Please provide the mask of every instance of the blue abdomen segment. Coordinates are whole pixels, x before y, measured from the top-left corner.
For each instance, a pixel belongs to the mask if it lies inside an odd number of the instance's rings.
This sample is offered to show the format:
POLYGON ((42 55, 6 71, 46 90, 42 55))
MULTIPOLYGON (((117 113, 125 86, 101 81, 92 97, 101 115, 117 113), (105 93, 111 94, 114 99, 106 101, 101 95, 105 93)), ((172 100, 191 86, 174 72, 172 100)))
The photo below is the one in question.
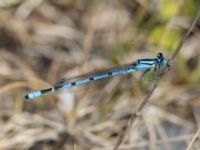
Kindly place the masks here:
POLYGON ((123 70, 119 70, 112 72, 112 74, 113 76, 122 74, 126 73, 126 70, 124 68, 123 70))
POLYGON ((26 99, 31 99, 29 100, 34 99, 42 95, 43 95, 41 91, 35 91, 26 95, 25 96, 26 99))
POLYGON ((107 74, 98 75, 94 77, 94 80, 98 80, 106 78, 108 78, 108 74, 106 73, 107 74))
POLYGON ((90 82, 90 79, 84 79, 76 81, 76 85, 78 85, 90 82))
POLYGON ((62 85, 60 89, 62 89, 72 87, 71 83, 66 83, 62 85))

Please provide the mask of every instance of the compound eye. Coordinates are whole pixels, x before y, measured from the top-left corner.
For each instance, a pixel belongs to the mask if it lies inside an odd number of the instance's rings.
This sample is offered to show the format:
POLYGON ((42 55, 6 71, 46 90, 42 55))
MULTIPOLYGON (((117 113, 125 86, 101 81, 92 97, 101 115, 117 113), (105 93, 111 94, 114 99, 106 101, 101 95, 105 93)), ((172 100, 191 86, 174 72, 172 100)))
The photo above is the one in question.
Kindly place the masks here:
POLYGON ((157 56, 157 58, 163 58, 163 54, 162 53, 158 53, 157 56))

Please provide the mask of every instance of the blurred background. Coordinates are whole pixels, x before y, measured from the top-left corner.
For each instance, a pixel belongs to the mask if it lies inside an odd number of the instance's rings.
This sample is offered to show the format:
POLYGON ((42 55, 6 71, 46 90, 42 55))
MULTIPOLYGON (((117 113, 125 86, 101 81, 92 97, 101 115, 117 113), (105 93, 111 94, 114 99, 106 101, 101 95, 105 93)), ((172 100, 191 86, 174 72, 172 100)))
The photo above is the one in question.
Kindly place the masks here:
MULTIPOLYGON (((4 0, 0 0, 0 7, 0 135, 0 150, 44 150, 48 149, 79 150, 110 150, 116 142, 122 129, 127 126, 128 119, 151 88, 153 79, 151 75, 141 81, 137 74, 124 75, 71 88, 41 97, 33 101, 24 100, 24 95, 31 91, 50 87, 61 79, 100 69, 103 69, 128 63, 140 58, 155 58, 157 52, 162 52, 168 59, 173 53, 177 45, 191 25, 200 5, 199 0, 122 0, 4 0)), ((137 118, 135 126, 130 129, 120 149, 127 150, 160 150, 181 150, 186 149, 189 144, 200 126, 200 31, 200 21, 198 21, 193 32, 185 43, 176 60, 172 62, 172 67, 156 90, 143 110, 141 116, 137 118)), ((200 140, 197 133, 197 137, 193 142, 190 148, 196 150, 200 148, 200 140)))

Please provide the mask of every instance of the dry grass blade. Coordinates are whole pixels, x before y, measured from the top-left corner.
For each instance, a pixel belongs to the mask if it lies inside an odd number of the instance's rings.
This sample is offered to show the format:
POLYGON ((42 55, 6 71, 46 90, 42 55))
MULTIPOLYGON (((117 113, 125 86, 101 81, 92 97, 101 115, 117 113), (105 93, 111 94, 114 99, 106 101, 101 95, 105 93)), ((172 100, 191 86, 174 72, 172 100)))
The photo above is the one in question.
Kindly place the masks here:
POLYGON ((185 150, 191 150, 192 149, 192 145, 193 145, 195 141, 198 137, 200 133, 200 129, 198 129, 196 133, 193 137, 191 141, 188 145, 187 149, 185 150))
POLYGON ((3 92, 4 93, 13 89, 20 88, 27 86, 27 83, 25 82, 12 82, 14 83, 7 84, 4 86, 0 87, 0 96, 3 92))
MULTIPOLYGON (((155 144, 169 143, 172 142, 184 141, 189 139, 193 137, 194 135, 192 134, 188 134, 190 135, 179 136, 164 140, 157 140, 155 144)), ((121 144, 121 149, 126 150, 128 150, 136 148, 144 147, 149 145, 149 142, 147 141, 145 142, 140 142, 136 144, 134 144, 136 143, 132 144, 124 145, 126 144, 122 145, 121 144)))
MULTIPOLYGON (((158 87, 159 83, 163 77, 163 76, 155 82, 154 83, 153 87, 143 100, 141 104, 139 106, 137 110, 133 113, 132 114, 128 122, 128 124, 126 128, 124 128, 119 137, 116 144, 114 146, 113 150, 118 150, 120 145, 122 144, 125 136, 129 128, 131 128, 131 127, 135 122, 137 118, 138 114, 140 114, 142 110, 145 106, 149 100, 149 99, 157 87, 158 87)), ((192 32, 200 16, 200 8, 190 28, 185 35, 180 41, 175 51, 171 57, 170 60, 176 59, 175 58, 181 49, 184 43, 187 39, 188 37, 192 32)))

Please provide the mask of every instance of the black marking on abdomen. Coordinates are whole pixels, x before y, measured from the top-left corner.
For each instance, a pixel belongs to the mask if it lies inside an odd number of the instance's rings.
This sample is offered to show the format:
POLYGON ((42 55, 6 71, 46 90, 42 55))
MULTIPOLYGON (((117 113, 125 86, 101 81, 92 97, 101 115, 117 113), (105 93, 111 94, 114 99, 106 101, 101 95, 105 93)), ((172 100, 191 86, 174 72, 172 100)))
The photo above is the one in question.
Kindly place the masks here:
POLYGON ((71 85, 74 86, 76 85, 76 82, 72 82, 71 85))
POLYGON ((56 90, 58 90, 64 86, 62 85, 58 85, 53 88, 56 90))
POLYGON ((41 90, 41 93, 44 94, 49 92, 52 91, 52 88, 47 89, 41 90))
POLYGON ((111 77, 112 76, 112 72, 109 72, 108 75, 108 77, 111 77))
POLYGON ((89 78, 90 81, 93 81, 94 79, 94 77, 89 78))

